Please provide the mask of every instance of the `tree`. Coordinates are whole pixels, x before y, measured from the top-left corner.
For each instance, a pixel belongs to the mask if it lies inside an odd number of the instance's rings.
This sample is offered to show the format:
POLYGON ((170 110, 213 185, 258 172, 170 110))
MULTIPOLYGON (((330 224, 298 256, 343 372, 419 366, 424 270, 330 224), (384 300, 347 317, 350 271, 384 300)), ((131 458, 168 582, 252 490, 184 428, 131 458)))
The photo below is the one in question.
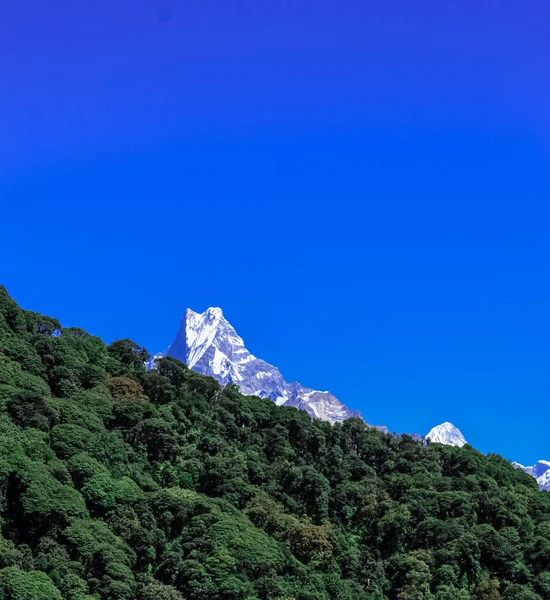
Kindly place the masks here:
POLYGON ((8 411, 13 420, 19 425, 23 427, 32 427, 44 430, 50 430, 56 422, 58 418, 57 414, 43 397, 37 394, 30 392, 24 392, 14 395, 7 403, 8 411))
POLYGON ((138 596, 138 600, 184 600, 184 598, 177 589, 170 585, 167 585, 157 581, 152 581, 151 583, 147 583, 140 591, 138 596))
POLYGON ((7 600, 62 600, 61 593, 55 586, 49 577, 45 573, 38 571, 26 572, 17 567, 13 566, 0 570, 0 598, 7 600))
POLYGON ((145 349, 129 339, 113 341, 107 348, 109 356, 131 372, 141 373, 145 371, 145 362, 150 359, 150 355, 145 349))
POLYGON ((417 442, 410 436, 386 435, 355 418, 331 426, 293 408, 279 407, 267 399, 243 396, 234 384, 222 388, 215 379, 198 374, 174 358, 159 359, 155 370, 145 371, 146 351, 128 339, 107 345, 79 328, 62 328, 57 320, 21 310, 0 288, 0 600, 63 600, 293 600, 538 600, 550 597, 550 494, 538 490, 535 481, 496 455, 484 456, 470 447, 454 448, 417 442))

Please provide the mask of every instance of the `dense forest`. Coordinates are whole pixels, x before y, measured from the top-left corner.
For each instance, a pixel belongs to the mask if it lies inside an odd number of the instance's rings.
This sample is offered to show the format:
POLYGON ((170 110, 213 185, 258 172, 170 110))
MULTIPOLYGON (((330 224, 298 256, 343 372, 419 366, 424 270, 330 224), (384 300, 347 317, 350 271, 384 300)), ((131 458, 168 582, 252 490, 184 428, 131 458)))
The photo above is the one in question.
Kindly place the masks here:
POLYGON ((222 388, 215 380, 196 374, 174 358, 161 359, 156 370, 145 372, 146 350, 127 338, 107 345, 79 328, 63 328, 56 319, 22 309, 0 287, 0 600, 292 600, 537 600, 550 598, 550 493, 538 491, 535 480, 496 455, 485 456, 467 445, 462 449, 414 441, 409 435, 387 436, 356 418, 337 425, 312 420, 306 413, 254 397, 242 396, 234 385, 222 388))

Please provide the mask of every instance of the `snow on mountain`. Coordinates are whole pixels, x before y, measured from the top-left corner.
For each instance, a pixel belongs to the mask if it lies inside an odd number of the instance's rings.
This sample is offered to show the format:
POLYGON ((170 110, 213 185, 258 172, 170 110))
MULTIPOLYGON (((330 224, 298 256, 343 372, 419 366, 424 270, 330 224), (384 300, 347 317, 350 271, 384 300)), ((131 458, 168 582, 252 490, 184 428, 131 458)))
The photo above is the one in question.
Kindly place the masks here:
POLYGON ((199 373, 214 377, 223 385, 230 383, 237 384, 243 394, 269 398, 279 405, 292 406, 305 410, 313 417, 332 422, 341 421, 351 417, 361 417, 359 411, 350 410, 327 391, 319 391, 305 387, 298 383, 287 382, 277 368, 251 354, 245 347, 242 339, 224 317, 221 309, 211 307, 203 313, 196 313, 188 308, 181 320, 179 329, 172 345, 163 353, 157 354, 148 363, 148 368, 153 368, 156 359, 166 355, 177 358, 199 373))
MULTIPOLYGON (((277 405, 291 406, 307 411, 312 417, 333 422, 342 421, 351 417, 361 418, 359 411, 350 410, 327 391, 317 391, 295 382, 287 382, 277 368, 251 354, 246 348, 242 339, 224 317, 221 309, 212 307, 201 313, 196 313, 188 308, 181 320, 180 327, 172 344, 166 351, 155 355, 147 362, 147 369, 154 368, 156 360, 165 356, 171 356, 177 358, 199 373, 213 377, 223 385, 233 383, 238 385, 242 393, 272 399, 277 405)), ((431 429, 425 438, 414 433, 412 438, 422 441, 428 438, 431 442, 460 447, 468 443, 460 430, 450 423, 446 422, 431 429)), ((532 466, 524 466, 516 462, 511 463, 516 468, 521 469, 536 479, 540 488, 550 491, 550 461, 540 461, 532 466)), ((383 426, 373 426, 387 434, 388 430, 383 426)))
POLYGON ((430 431, 426 436, 431 442, 460 447, 464 446, 467 442, 460 430, 450 423, 446 422, 433 428, 430 431))
POLYGON ((535 467, 533 466, 528 467, 521 464, 517 462, 512 462, 512 466, 515 468, 523 470, 523 471, 532 476, 536 478, 534 472, 535 467))
POLYGON ((550 469, 548 469, 540 476, 537 479, 538 484, 540 489, 550 491, 550 469))
MULTIPOLYGON (((448 422, 447 422, 435 427, 426 435, 426 439, 431 439, 429 441, 448 445, 461 447, 468 443, 458 428, 448 422)), ((550 461, 541 460, 532 466, 525 466, 516 462, 512 462, 512 466, 522 470, 536 479, 540 489, 550 491, 550 461)))
POLYGON ((539 460, 535 465, 526 467, 516 462, 512 462, 512 466, 513 466, 522 470, 536 479, 540 489, 550 491, 550 461, 539 460))

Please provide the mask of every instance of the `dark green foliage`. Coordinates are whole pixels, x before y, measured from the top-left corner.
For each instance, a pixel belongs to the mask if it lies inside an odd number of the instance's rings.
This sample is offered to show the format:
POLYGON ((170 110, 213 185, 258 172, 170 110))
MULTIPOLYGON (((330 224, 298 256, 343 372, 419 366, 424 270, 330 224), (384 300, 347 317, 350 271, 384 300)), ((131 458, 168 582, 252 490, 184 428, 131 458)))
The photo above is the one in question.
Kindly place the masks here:
POLYGON ((113 374, 123 374, 128 371, 132 372, 141 373, 145 373, 145 367, 144 363, 150 358, 150 354, 145 349, 128 339, 114 341, 107 349, 108 354, 111 359, 110 367, 113 374))
POLYGON ((52 581, 44 572, 38 571, 25 571, 15 566, 0 570, 0 598, 7 600, 62 600, 61 594, 52 581))
POLYGON ((7 405, 8 412, 15 423, 23 427, 32 427, 48 431, 57 420, 57 416, 55 412, 44 398, 37 394, 30 392, 21 393, 15 394, 8 400, 7 405))
POLYGON ((550 598, 550 494, 538 491, 534 480, 496 455, 484 456, 470 447, 460 449, 415 442, 410 436, 388 437, 355 418, 334 426, 312 420, 306 413, 240 394, 235 385, 222 389, 215 380, 196 374, 174 358, 161 359, 155 371, 144 371, 149 353, 131 340, 115 341, 109 346, 78 328, 63 328, 57 320, 23 310, 0 287, 0 600, 365 600, 538 600, 550 598))

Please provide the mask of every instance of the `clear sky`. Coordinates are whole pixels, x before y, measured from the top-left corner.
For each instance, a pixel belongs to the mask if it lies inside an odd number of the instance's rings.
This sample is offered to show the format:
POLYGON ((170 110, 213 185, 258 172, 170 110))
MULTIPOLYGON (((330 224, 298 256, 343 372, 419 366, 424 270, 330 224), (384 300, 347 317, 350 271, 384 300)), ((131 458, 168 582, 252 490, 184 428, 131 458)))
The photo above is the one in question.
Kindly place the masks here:
POLYGON ((456 424, 475 447, 527 463, 550 458, 550 437, 546 420, 550 397, 550 6, 546 0, 117 0, 23 0, 0 3, 0 280, 22 306, 56 316, 66 325, 78 325, 108 340, 129 336, 153 351, 163 350, 172 340, 184 310, 220 306, 252 352, 278 366, 287 379, 330 391, 372 423, 384 423, 392 430, 424 433, 446 419, 456 424))

